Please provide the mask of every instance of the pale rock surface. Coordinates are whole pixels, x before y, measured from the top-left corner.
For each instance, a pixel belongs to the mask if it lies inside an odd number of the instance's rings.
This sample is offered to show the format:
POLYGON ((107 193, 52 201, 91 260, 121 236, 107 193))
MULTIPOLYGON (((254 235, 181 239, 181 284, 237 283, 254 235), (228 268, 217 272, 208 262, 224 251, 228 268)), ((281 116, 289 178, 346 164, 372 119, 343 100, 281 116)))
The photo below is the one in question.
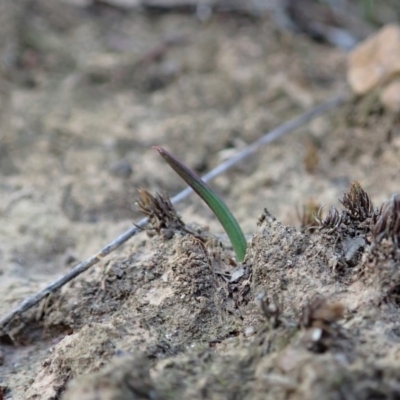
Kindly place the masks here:
POLYGON ((397 79, 390 83, 383 91, 380 96, 381 100, 381 101, 385 107, 391 111, 396 112, 400 112, 400 78, 397 78, 397 79))
POLYGON ((400 73, 400 27, 395 24, 390 24, 383 28, 374 35, 363 42, 349 55, 348 81, 352 89, 355 93, 360 95, 364 94, 378 86, 391 80, 395 75, 400 73))

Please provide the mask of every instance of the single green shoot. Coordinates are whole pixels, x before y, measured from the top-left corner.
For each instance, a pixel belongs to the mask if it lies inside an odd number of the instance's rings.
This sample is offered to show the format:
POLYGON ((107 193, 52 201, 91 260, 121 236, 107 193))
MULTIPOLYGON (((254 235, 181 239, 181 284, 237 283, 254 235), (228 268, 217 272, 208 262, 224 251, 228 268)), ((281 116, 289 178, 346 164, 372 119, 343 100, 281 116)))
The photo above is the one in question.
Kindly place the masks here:
POLYGON ((170 153, 164 149, 158 146, 153 146, 177 174, 198 194, 213 212, 221 223, 230 240, 238 261, 242 262, 245 258, 247 247, 247 243, 245 237, 241 228, 234 216, 226 205, 217 195, 196 173, 191 170, 170 153))

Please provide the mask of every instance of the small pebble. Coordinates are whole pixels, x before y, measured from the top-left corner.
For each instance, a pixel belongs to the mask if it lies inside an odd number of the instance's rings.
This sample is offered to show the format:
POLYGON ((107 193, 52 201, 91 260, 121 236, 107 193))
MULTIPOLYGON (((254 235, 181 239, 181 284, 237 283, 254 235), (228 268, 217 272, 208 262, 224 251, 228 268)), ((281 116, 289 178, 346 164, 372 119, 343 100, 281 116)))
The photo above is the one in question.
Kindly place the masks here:
POLYGON ((248 326, 247 328, 246 326, 245 332, 245 336, 248 337, 254 335, 255 331, 254 327, 252 326, 248 326))
POLYGON ((129 178, 133 172, 132 167, 128 161, 122 160, 123 161, 118 161, 111 164, 109 168, 109 170, 110 174, 116 177, 123 178, 129 178))

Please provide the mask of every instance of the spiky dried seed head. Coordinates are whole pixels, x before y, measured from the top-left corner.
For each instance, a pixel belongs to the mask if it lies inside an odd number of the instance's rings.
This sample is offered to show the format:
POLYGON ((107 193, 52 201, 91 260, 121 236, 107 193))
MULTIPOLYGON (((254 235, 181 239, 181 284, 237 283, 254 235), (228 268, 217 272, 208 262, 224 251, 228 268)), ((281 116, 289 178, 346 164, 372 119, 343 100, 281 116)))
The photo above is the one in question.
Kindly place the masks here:
POLYGON ((140 198, 137 202, 138 209, 148 218, 153 228, 158 234, 164 230, 180 230, 185 228, 185 225, 174 208, 168 195, 163 195, 156 193, 154 197, 150 192, 145 189, 138 189, 140 198))
POLYGON ((384 239, 391 239, 395 246, 399 248, 400 240, 400 194, 394 194, 390 200, 382 204, 378 213, 374 215, 373 219, 373 223, 372 232, 374 240, 378 243, 384 239))
POLYGON ((352 219, 357 221, 362 222, 373 215, 373 205, 368 195, 361 186, 359 182, 354 181, 351 186, 349 192, 344 194, 342 200, 340 200, 342 204, 345 208, 348 214, 352 219))
POLYGON ((320 208, 316 217, 315 218, 319 225, 320 225, 320 229, 327 229, 331 232, 335 231, 340 225, 342 221, 342 217, 338 210, 334 207, 333 206, 329 209, 328 214, 325 219, 322 219, 322 207, 320 208))

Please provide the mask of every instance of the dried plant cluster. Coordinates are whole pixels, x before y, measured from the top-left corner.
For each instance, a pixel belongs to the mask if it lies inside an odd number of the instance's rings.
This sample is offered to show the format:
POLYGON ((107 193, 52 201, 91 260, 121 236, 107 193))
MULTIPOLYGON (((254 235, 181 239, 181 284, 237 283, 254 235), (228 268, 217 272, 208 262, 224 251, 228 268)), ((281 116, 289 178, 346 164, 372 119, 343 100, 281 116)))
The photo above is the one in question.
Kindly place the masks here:
POLYGON ((376 279, 379 284, 382 298, 384 302, 400 306, 400 212, 400 196, 396 193, 390 200, 384 203, 373 215, 371 232, 372 240, 372 245, 363 262, 363 270, 367 279, 372 280, 376 279))
POLYGON ((345 193, 341 202, 344 208, 341 213, 334 207, 330 208, 328 214, 325 218, 321 218, 321 208, 316 218, 321 230, 325 230, 330 232, 339 231, 343 235, 359 236, 364 235, 366 240, 376 245, 380 243, 384 239, 390 240, 396 248, 399 248, 400 242, 400 194, 394 194, 390 200, 382 204, 380 208, 374 209, 372 202, 367 194, 358 182, 354 182, 351 187, 348 193, 345 193))
POLYGON ((337 256, 337 260, 334 263, 334 270, 342 275, 349 275, 349 268, 356 267, 361 259, 362 255, 371 243, 371 233, 373 226, 373 218, 378 211, 374 211, 372 202, 367 194, 358 182, 354 182, 348 192, 344 193, 343 197, 340 201, 344 208, 340 211, 335 207, 330 207, 326 216, 322 217, 323 207, 319 208, 318 213, 314 217, 318 225, 318 229, 313 231, 320 235, 333 238, 332 245, 337 256))
POLYGON ((328 232, 329 233, 331 233, 335 231, 340 225, 342 221, 342 216, 339 212, 335 207, 331 207, 329 210, 328 214, 325 219, 322 219, 322 207, 320 207, 317 216, 315 216, 315 219, 318 223, 321 229, 325 228, 328 232))
POLYGON ((340 211, 334 207, 330 208, 325 218, 322 217, 322 208, 320 208, 315 218, 319 226, 318 233, 334 237, 334 248, 338 258, 335 269, 342 274, 350 276, 350 281, 362 276, 364 280, 374 281, 378 284, 382 301, 400 304, 400 274, 399 270, 400 254, 400 194, 394 194, 391 199, 374 209, 371 199, 358 182, 354 182, 348 192, 344 194, 341 200, 344 209, 340 211))
POLYGON ((374 214, 373 204, 368 195, 362 188, 359 182, 353 182, 349 191, 350 192, 345 193, 340 201, 344 208, 341 213, 334 207, 330 208, 327 216, 323 219, 321 215, 322 213, 322 207, 319 211, 316 219, 321 229, 325 229, 332 233, 337 230, 341 230, 343 234, 356 234, 365 233, 371 229, 371 219, 374 214))
POLYGON ((400 194, 396 194, 392 196, 390 201, 383 203, 378 212, 374 215, 373 220, 372 234, 376 242, 380 242, 384 239, 389 239, 392 241, 396 248, 398 248, 400 243, 400 194))
POLYGON ((350 191, 347 193, 345 193, 341 202, 345 208, 345 216, 353 221, 363 222, 372 216, 373 212, 373 205, 368 195, 362 188, 359 182, 354 182, 351 187, 350 191))
POLYGON ((180 231, 185 230, 185 225, 174 208, 168 195, 162 195, 157 193, 153 196, 151 193, 144 189, 139 189, 139 195, 140 197, 137 203, 138 208, 149 219, 152 229, 158 234, 162 234, 167 237, 172 237, 174 231, 180 231))

